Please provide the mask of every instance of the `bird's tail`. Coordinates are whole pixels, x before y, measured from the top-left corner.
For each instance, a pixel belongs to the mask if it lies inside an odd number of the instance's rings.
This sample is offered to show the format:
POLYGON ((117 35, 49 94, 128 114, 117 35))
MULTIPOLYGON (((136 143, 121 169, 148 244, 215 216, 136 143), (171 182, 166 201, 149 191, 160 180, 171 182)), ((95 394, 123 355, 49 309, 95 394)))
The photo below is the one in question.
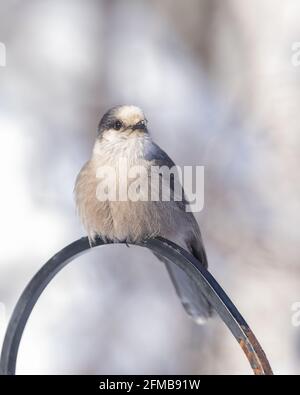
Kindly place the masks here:
POLYGON ((201 292, 195 283, 180 267, 164 258, 161 257, 155 254, 159 260, 163 261, 165 264, 174 286, 177 294, 178 295, 185 310, 190 317, 198 324, 204 324, 207 320, 213 314, 213 310, 211 305, 204 295, 201 292))

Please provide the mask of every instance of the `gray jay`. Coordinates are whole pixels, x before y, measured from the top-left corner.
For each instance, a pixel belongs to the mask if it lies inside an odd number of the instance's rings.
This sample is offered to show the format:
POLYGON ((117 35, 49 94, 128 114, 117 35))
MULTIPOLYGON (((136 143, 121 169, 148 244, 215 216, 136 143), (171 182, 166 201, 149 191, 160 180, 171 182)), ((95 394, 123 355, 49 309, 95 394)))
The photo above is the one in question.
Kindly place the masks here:
MULTIPOLYGON (((191 253, 207 268, 207 259, 199 227, 192 213, 185 210, 187 203, 183 192, 181 200, 175 198, 174 187, 176 181, 171 176, 168 186, 170 194, 170 199, 163 199, 162 194, 162 183, 158 187, 158 195, 153 199, 149 198, 149 191, 142 187, 152 187, 150 172, 152 168, 159 169, 163 167, 170 169, 174 167, 174 163, 166 153, 152 141, 148 131, 146 118, 142 110, 136 106, 125 105, 112 108, 103 116, 99 124, 98 133, 91 158, 82 168, 77 178, 74 191, 78 211, 91 243, 98 237, 105 240, 129 242, 133 243, 157 236, 161 236, 174 242, 191 253), (139 198, 117 197, 121 190, 128 191, 131 187, 129 183, 129 173, 123 174, 125 164, 131 169, 135 167, 144 171, 134 171, 133 180, 139 172, 139 185, 135 185, 134 191, 140 193, 139 198)), ((168 261, 164 261, 179 297, 187 313, 198 323, 205 321, 212 313, 211 306, 204 296, 197 291, 194 282, 178 267, 168 261)), ((165 176, 157 170, 153 174, 159 174, 165 184, 165 176)))

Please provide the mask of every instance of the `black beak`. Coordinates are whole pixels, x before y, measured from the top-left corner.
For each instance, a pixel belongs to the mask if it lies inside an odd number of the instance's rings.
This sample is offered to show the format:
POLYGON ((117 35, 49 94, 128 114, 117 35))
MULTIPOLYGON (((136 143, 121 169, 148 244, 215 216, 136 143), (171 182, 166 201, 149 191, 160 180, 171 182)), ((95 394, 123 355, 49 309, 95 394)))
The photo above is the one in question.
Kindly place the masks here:
POLYGON ((141 121, 136 124, 132 126, 132 130, 134 131, 135 130, 146 130, 147 128, 146 123, 145 121, 141 121))

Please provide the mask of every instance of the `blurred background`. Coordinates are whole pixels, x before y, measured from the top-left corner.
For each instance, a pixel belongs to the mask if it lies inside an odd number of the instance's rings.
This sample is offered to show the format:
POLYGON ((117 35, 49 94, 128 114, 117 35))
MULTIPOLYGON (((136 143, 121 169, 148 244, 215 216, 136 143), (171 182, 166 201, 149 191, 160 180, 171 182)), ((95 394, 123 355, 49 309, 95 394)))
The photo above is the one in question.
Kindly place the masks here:
MULTIPOLYGON (((0 263, 1 341, 12 310, 26 284, 47 259, 63 247, 85 234, 75 211, 73 188, 77 173, 90 156, 100 116, 111 106, 124 103, 138 105, 145 111, 153 138, 180 165, 205 165, 205 206, 197 216, 206 246, 211 271, 239 308, 263 346, 275 373, 300 374, 300 327, 292 325, 292 305, 300 299, 300 264, 299 259, 300 187, 299 176, 300 154, 300 67, 292 46, 300 41, 300 3, 296 0, 187 0, 108 0, 104 1, 30 0, 4 0, 0 6, 0 40, 6 47, 6 67, 0 67, 0 263)), ((24 333, 16 373, 38 374, 251 374, 251 370, 237 343, 218 317, 202 327, 195 325, 185 314, 163 265, 147 251, 138 247, 106 246, 81 257, 64 269, 51 283, 35 308, 24 333)))

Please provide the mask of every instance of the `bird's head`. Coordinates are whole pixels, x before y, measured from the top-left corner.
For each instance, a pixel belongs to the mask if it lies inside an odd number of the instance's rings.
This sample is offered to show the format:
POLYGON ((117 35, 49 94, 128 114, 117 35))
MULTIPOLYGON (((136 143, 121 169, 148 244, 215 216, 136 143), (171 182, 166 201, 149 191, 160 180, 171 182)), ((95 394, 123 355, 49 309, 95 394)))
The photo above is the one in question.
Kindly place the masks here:
POLYGON ((142 136, 148 133, 147 126, 147 121, 143 112, 140 108, 132 105, 124 105, 120 106, 116 106, 105 113, 100 122, 98 128, 98 137, 107 139, 111 140, 123 138, 122 139, 138 136, 142 136))

